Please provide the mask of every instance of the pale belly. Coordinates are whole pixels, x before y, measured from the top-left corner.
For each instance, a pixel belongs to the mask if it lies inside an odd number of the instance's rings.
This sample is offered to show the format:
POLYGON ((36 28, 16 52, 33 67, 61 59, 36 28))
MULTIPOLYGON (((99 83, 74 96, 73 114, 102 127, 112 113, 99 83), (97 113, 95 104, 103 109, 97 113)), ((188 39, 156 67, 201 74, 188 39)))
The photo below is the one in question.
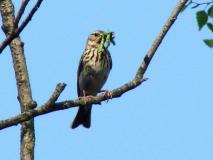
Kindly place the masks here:
POLYGON ((107 79, 110 71, 110 69, 107 69, 98 64, 100 66, 87 65, 89 66, 85 67, 84 72, 83 70, 79 76, 79 82, 77 83, 81 84, 79 86, 81 92, 85 91, 85 95, 95 95, 100 91, 107 79))

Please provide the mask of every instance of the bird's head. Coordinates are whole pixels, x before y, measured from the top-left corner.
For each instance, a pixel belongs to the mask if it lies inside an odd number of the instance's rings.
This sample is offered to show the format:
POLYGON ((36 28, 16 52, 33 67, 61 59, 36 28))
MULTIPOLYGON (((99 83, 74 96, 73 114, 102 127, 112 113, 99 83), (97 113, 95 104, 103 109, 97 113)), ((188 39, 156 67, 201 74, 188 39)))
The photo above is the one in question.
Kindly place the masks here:
POLYGON ((110 44, 111 42, 114 46, 115 45, 114 38, 114 33, 112 32, 106 32, 99 30, 98 30, 94 32, 89 35, 87 43, 90 47, 104 47, 108 48, 108 47, 110 44))

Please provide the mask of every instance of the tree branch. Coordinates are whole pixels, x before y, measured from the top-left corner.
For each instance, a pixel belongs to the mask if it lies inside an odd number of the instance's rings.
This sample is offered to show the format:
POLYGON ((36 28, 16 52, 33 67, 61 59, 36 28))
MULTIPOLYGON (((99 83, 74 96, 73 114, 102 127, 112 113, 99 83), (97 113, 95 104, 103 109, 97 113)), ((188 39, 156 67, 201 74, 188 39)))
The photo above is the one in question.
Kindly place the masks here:
POLYGON ((20 20, 24 13, 26 7, 29 2, 29 0, 23 0, 20 8, 15 19, 15 26, 18 27, 18 24, 20 20))
MULTIPOLYGON (((5 120, 1 121, 1 125, 0 123, 1 129, 15 125, 19 124, 16 122, 23 122, 27 120, 25 119, 29 120, 33 118, 33 115, 35 115, 34 110, 31 110, 24 112, 21 114, 15 117, 5 120)), ((46 106, 43 108, 47 108, 49 106, 55 105, 54 104, 57 100, 60 95, 66 86, 67 85, 63 83, 59 83, 56 87, 51 97, 50 98, 43 106, 46 106)), ((30 104, 33 105, 37 105, 35 104, 30 104)))
MULTIPOLYGON (((185 4, 186 4, 187 0, 180 0, 179 2, 171 14, 171 15, 163 27, 161 31, 157 37, 154 41, 151 47, 145 57, 142 63, 139 67, 134 79, 118 88, 111 91, 112 97, 112 98, 116 98, 121 96, 123 94, 137 87, 142 83, 148 79, 143 78, 144 74, 148 68, 149 64, 156 52, 163 39, 176 19, 182 8, 185 4)), ((23 122, 31 119, 37 116, 41 115, 60 110, 62 110, 74 107, 81 105, 89 104, 98 104, 103 101, 108 99, 103 95, 97 95, 99 96, 95 96, 92 98, 88 98, 85 100, 80 99, 72 100, 65 101, 56 103, 52 103, 52 100, 50 100, 46 103, 38 108, 32 109, 16 116, 5 120, 0 121, 0 129, 3 129, 12 126, 16 125, 23 122)))
MULTIPOLYGON (((16 23, 18 23, 21 17, 28 2, 24 0, 20 9, 16 19, 14 14, 15 12, 13 4, 11 0, 0 0, 0 8, 2 19, 2 23, 3 23, 2 27, 5 34, 7 36, 6 41, 3 42, 2 49, 8 44, 9 44, 13 62, 13 66, 15 73, 17 89, 18 89, 18 99, 20 104, 21 112, 25 112, 36 107, 36 102, 33 101, 28 73, 25 57, 24 52, 24 46, 19 34, 25 27, 28 23, 38 8, 37 6, 34 7, 26 19, 22 23, 18 29, 16 23)), ((34 158, 35 135, 34 124, 34 119, 29 119, 31 120, 26 121, 21 124, 20 148, 20 160, 33 160, 34 158)))
MULTIPOLYGON (((1 120, 0 123, 0 130, 5 128, 13 126, 23 122, 31 119, 37 116, 46 114, 52 112, 60 110, 62 110, 79 106, 79 105, 92 104, 99 104, 101 101, 108 100, 108 97, 104 96, 103 94, 98 96, 91 97, 84 100, 81 99, 71 100, 55 103, 58 97, 64 89, 65 88, 65 84, 61 83, 60 82, 57 86, 50 99, 43 105, 34 109, 24 112, 16 116, 5 120, 1 120)), ((144 79, 140 81, 135 80, 131 81, 128 83, 118 88, 113 90, 111 93, 113 98, 117 98, 119 97, 126 92, 138 86, 143 82, 147 80, 148 79, 144 79)))
MULTIPOLYGON (((20 9, 15 20, 14 27, 10 32, 10 34, 8 34, 4 41, 0 44, 0 55, 2 52, 6 47, 6 46, 10 44, 13 39, 19 36, 19 35, 27 25, 30 21, 37 10, 40 6, 43 0, 38 0, 26 18, 18 28, 19 29, 15 29, 15 26, 17 26, 19 21, 20 21, 21 16, 22 16, 26 6, 28 2, 27 1, 29 0, 24 0, 26 1, 23 1, 20 9)), ((2 27, 5 33, 5 31, 7 32, 5 27, 2 27)))
POLYGON ((147 70, 149 64, 152 59, 152 58, 156 52, 156 51, 160 45, 165 36, 175 21, 178 15, 181 11, 181 10, 185 4, 186 4, 187 0, 179 0, 179 2, 175 8, 172 12, 170 16, 165 24, 159 34, 154 41, 151 47, 145 57, 143 62, 139 68, 137 72, 136 77, 137 78, 141 79, 146 71, 146 68, 147 70))

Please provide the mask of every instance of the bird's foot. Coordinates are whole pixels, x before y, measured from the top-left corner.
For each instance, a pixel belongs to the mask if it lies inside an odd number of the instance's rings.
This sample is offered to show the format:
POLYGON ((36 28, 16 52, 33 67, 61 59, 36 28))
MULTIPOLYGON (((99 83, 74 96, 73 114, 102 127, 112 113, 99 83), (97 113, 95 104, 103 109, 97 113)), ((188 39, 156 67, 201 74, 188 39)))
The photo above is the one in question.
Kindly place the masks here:
POLYGON ((103 91, 104 93, 103 94, 106 98, 107 96, 107 101, 108 103, 109 99, 112 99, 112 95, 110 91, 109 90, 105 90, 103 91))

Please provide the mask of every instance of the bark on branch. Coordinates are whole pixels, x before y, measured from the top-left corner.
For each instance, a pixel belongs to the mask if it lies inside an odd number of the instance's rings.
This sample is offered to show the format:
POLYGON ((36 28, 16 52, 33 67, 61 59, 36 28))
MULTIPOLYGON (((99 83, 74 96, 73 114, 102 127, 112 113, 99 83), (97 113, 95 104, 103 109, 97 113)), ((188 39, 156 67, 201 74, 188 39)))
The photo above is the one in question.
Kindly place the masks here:
MULTIPOLYGON (((30 20, 35 12, 36 11, 30 12, 29 16, 24 20, 19 28, 17 28, 20 19, 28 2, 27 0, 24 0, 18 14, 17 18, 15 18, 14 11, 15 13, 13 4, 11 0, 0 0, 0 10, 2 18, 3 23, 2 28, 7 38, 5 40, 0 46, 0 52, 9 44, 12 57, 13 61, 13 66, 15 73, 16 81, 18 92, 18 99, 20 104, 21 112, 23 113, 27 111, 36 107, 36 102, 33 101, 32 97, 30 84, 26 62, 24 52, 24 46, 18 34, 23 30, 30 20)), ((26 121, 21 124, 21 132, 20 143, 21 141, 20 160, 33 160, 34 158, 35 133, 34 128, 34 119, 29 119, 31 120, 26 121)))
MULTIPOLYGON (((154 41, 151 47, 147 53, 142 63, 139 67, 134 79, 118 88, 111 91, 112 97, 112 98, 116 98, 121 96, 123 94, 135 88, 145 81, 144 74, 146 71, 148 67, 150 62, 155 54, 157 49, 161 43, 166 34, 176 19, 182 8, 185 4, 186 4, 187 0, 180 0, 179 2, 173 11, 157 37, 154 41)), ((50 100, 46 103, 43 105, 37 108, 26 111, 14 117, 4 120, 0 121, 0 129, 2 129, 19 124, 20 123, 31 119, 37 116, 49 113, 55 111, 62 110, 74 107, 81 105, 85 105, 85 100, 80 99, 64 101, 62 102, 54 103, 57 98, 53 100, 55 101, 50 100)), ((103 95, 99 95, 92 98, 86 99, 86 104, 98 104, 103 101, 108 99, 103 95)), ((56 97, 60 95, 60 94, 63 90, 65 86, 59 84, 58 87, 59 91, 57 96, 56 97)))

